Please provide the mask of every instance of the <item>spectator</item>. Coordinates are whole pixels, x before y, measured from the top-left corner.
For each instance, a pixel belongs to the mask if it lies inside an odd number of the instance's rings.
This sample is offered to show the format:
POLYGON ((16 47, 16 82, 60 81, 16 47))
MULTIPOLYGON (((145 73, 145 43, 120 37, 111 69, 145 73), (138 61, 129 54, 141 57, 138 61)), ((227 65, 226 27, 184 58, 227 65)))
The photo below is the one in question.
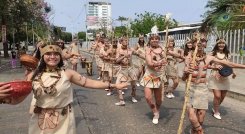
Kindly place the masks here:
POLYGON ((16 56, 16 51, 13 49, 12 48, 11 55, 11 66, 12 68, 16 68, 16 58, 17 54, 16 56))

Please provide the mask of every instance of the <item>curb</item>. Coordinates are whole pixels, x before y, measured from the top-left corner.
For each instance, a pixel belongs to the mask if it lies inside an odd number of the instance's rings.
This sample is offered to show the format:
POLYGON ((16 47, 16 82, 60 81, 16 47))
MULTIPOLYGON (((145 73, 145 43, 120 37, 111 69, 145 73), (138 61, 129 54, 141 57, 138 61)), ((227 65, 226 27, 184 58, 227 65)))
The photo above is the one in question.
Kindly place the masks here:
POLYGON ((245 95, 243 94, 231 91, 228 91, 226 96, 240 101, 245 102, 245 95))

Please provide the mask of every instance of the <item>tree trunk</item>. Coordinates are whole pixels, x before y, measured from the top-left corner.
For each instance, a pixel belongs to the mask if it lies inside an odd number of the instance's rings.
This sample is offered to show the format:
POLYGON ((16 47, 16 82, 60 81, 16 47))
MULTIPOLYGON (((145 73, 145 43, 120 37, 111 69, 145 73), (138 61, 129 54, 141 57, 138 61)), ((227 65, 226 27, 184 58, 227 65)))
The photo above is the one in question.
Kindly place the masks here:
POLYGON ((2 34, 2 38, 3 46, 4 54, 4 58, 10 57, 9 56, 8 51, 8 43, 6 35, 7 31, 6 28, 7 30, 6 26, 6 22, 5 17, 4 15, 0 16, 2 17, 2 28, 1 26, 2 34))

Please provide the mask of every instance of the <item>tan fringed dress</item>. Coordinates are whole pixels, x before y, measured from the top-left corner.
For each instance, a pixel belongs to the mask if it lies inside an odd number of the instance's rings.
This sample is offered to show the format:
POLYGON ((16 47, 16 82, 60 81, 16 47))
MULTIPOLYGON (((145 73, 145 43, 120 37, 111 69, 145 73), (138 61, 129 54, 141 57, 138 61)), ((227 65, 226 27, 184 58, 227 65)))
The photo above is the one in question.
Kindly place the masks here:
POLYGON ((74 112, 73 107, 71 104, 73 101, 73 90, 71 86, 71 82, 68 79, 64 71, 63 69, 60 73, 46 72, 44 72, 40 77, 42 82, 36 78, 33 82, 33 89, 34 95, 36 99, 36 106, 32 115, 30 119, 29 126, 29 134, 74 134, 76 133, 74 112), (47 90, 43 88, 42 87, 40 83, 43 83, 44 87, 52 87, 54 84, 57 90, 56 91, 52 90, 47 90))
MULTIPOLYGON (((218 70, 211 70, 210 76, 208 80, 208 89, 223 90, 230 90, 230 82, 229 77, 226 77, 220 76, 218 70)), ((224 60, 228 60, 225 56, 225 54, 217 53, 217 55, 215 57, 221 60, 226 59, 224 60)), ((219 65, 218 63, 214 63, 214 66, 219 65)))
MULTIPOLYGON (((167 55, 167 60, 168 64, 166 66, 166 74, 168 78, 177 78, 178 76, 178 69, 177 62, 177 58, 173 57, 175 56, 167 55)), ((174 52, 176 52, 176 49, 174 49, 174 52)))
MULTIPOLYGON (((150 67, 147 64, 146 66, 145 73, 140 83, 142 86, 150 88, 160 88, 161 84, 165 82, 166 80, 165 70, 165 66, 162 66, 154 68, 150 67)), ((164 52, 161 48, 161 53, 155 53, 154 51, 150 50, 150 55, 152 60, 156 63, 162 61, 160 60, 164 60, 164 52)))
MULTIPOLYGON (((143 59, 139 57, 137 57, 137 62, 136 60, 137 63, 136 64, 138 67, 145 66, 145 59, 143 59)), ((145 47, 140 47, 138 44, 139 47, 137 51, 135 51, 141 55, 145 55, 145 47)))

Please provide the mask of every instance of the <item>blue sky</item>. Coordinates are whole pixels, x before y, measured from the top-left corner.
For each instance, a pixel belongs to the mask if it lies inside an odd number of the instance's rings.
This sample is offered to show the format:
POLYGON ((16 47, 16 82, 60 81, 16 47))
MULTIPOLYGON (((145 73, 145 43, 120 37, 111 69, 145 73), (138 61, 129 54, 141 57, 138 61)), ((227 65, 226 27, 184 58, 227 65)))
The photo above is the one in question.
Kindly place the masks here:
MULTIPOLYGON (((169 12, 172 14, 172 18, 176 19, 179 22, 184 24, 189 23, 196 22, 200 22, 202 19, 201 15, 208 9, 204 8, 208 0, 103 0, 111 2, 112 8, 112 19, 116 19, 120 16, 129 17, 133 19, 135 18, 135 13, 142 13, 145 11, 161 14, 165 14, 169 12)), ((50 15, 49 19, 51 23, 58 26, 62 26, 66 27, 67 31, 74 33, 80 31, 85 31, 85 14, 86 14, 84 5, 86 4, 88 0, 45 0, 52 5, 53 11, 50 15)))

